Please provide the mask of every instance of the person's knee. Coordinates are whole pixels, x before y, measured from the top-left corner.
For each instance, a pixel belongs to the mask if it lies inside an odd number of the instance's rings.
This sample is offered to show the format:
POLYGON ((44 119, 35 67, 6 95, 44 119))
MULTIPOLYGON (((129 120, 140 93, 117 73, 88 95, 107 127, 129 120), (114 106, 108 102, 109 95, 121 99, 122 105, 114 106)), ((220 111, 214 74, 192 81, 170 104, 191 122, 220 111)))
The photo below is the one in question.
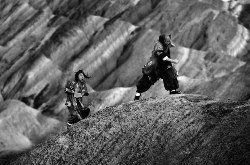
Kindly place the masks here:
POLYGON ((137 86, 137 91, 138 93, 142 93, 148 90, 152 85, 152 83, 148 80, 150 79, 144 79, 146 78, 142 79, 145 81, 141 81, 137 84, 136 88, 137 86))
POLYGON ((142 88, 137 88, 136 92, 138 93, 142 93, 146 92, 149 88, 144 88, 146 87, 142 88))
POLYGON ((151 86, 152 85, 148 85, 146 86, 142 86, 136 89, 138 90, 135 92, 141 93, 146 92, 151 86))
POLYGON ((90 111, 90 109, 88 108, 85 108, 81 109, 80 113, 79 111, 81 118, 85 119, 83 118, 85 118, 89 115, 90 111))

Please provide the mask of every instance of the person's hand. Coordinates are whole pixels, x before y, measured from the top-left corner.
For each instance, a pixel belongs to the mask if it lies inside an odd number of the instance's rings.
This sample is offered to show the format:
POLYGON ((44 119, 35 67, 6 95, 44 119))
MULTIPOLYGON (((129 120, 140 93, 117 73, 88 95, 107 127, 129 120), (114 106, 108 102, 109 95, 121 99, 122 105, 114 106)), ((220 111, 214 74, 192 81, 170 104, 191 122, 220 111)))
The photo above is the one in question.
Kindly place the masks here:
POLYGON ((173 62, 174 63, 176 64, 180 62, 176 59, 174 59, 173 62))
POLYGON ((174 46, 176 45, 171 42, 169 45, 170 49, 172 47, 176 47, 174 46))
POLYGON ((73 91, 68 88, 65 88, 65 92, 73 93, 73 91))
POLYGON ((75 102, 73 102, 73 106, 76 107, 77 105, 77 103, 75 102))
POLYGON ((69 107, 71 106, 71 102, 69 101, 68 101, 64 104, 69 107))
POLYGON ((164 61, 168 60, 169 62, 169 58, 167 56, 163 58, 163 62, 164 61))

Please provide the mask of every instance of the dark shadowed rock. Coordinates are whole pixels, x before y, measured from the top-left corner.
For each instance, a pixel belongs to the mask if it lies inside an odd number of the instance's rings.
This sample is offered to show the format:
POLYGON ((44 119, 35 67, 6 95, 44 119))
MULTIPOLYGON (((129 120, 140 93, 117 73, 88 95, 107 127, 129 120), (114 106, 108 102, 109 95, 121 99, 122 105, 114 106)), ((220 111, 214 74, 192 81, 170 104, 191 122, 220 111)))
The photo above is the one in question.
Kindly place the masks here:
POLYGON ((218 102, 207 97, 196 95, 180 95, 158 99, 151 99, 127 103, 114 107, 105 108, 104 110, 97 113, 73 126, 66 131, 54 136, 29 153, 23 155, 10 164, 111 164, 212 164, 248 164, 250 161, 250 146, 249 133, 250 104, 245 102, 238 103, 234 102, 218 102))
POLYGON ((245 4, 242 11, 239 16, 239 18, 238 18, 241 23, 247 28, 250 29, 250 22, 249 24, 250 20, 249 13, 250 9, 249 11, 250 7, 250 2, 249 4, 245 4))

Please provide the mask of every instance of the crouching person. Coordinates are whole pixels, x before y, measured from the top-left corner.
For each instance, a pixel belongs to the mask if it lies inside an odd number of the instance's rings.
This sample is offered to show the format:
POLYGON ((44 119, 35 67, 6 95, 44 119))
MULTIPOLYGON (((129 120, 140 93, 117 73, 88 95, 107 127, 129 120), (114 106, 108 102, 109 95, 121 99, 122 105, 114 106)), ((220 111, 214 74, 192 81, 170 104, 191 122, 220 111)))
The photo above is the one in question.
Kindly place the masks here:
POLYGON ((139 100, 141 93, 142 93, 148 90, 159 78, 163 79, 164 86, 166 90, 170 92, 170 94, 180 94, 181 92, 177 90, 179 88, 179 84, 177 78, 177 72, 175 68, 173 67, 172 63, 178 64, 178 60, 174 59, 171 59, 170 54, 170 48, 175 46, 171 43, 171 35, 166 36, 164 35, 160 35, 159 38, 154 47, 154 50, 152 51, 152 55, 149 62, 144 66, 143 71, 143 75, 141 79, 139 81, 137 85, 137 89, 136 94, 134 100, 139 100))
POLYGON ((90 110, 88 107, 84 106, 82 102, 83 96, 87 96, 89 95, 86 84, 85 79, 90 77, 85 74, 82 70, 79 70, 79 71, 75 73, 75 81, 68 81, 66 84, 65 88, 65 92, 67 95, 66 105, 68 109, 70 114, 68 120, 67 124, 70 125, 71 125, 85 118, 89 115, 90 111, 90 110))

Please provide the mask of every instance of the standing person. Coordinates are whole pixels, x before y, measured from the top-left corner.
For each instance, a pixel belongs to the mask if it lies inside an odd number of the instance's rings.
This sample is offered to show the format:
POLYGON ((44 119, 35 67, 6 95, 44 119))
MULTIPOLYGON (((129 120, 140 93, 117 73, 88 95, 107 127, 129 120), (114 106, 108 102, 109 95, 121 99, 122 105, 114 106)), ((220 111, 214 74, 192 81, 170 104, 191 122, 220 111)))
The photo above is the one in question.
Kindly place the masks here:
POLYGON ((68 124, 69 125, 73 124, 77 122, 81 119, 83 119, 87 117, 90 111, 90 110, 88 107, 84 106, 82 102, 83 96, 87 96, 89 95, 86 84, 85 79, 86 78, 90 78, 89 76, 85 74, 82 70, 79 70, 79 71, 75 73, 75 81, 68 81, 66 84, 65 88, 65 92, 67 95, 66 105, 69 111, 70 114, 67 125, 68 124))
POLYGON ((137 85, 137 92, 135 96, 134 100, 139 100, 141 93, 142 93, 148 90, 159 78, 163 79, 164 86, 167 91, 170 91, 170 94, 180 94, 181 92, 177 90, 179 88, 179 84, 177 78, 177 72, 175 68, 173 67, 172 63, 178 64, 178 60, 176 59, 171 59, 170 54, 170 48, 175 46, 171 43, 171 35, 166 36, 164 35, 160 35, 158 40, 156 43, 152 52, 151 60, 144 66, 143 71, 143 76, 139 81, 137 85))

